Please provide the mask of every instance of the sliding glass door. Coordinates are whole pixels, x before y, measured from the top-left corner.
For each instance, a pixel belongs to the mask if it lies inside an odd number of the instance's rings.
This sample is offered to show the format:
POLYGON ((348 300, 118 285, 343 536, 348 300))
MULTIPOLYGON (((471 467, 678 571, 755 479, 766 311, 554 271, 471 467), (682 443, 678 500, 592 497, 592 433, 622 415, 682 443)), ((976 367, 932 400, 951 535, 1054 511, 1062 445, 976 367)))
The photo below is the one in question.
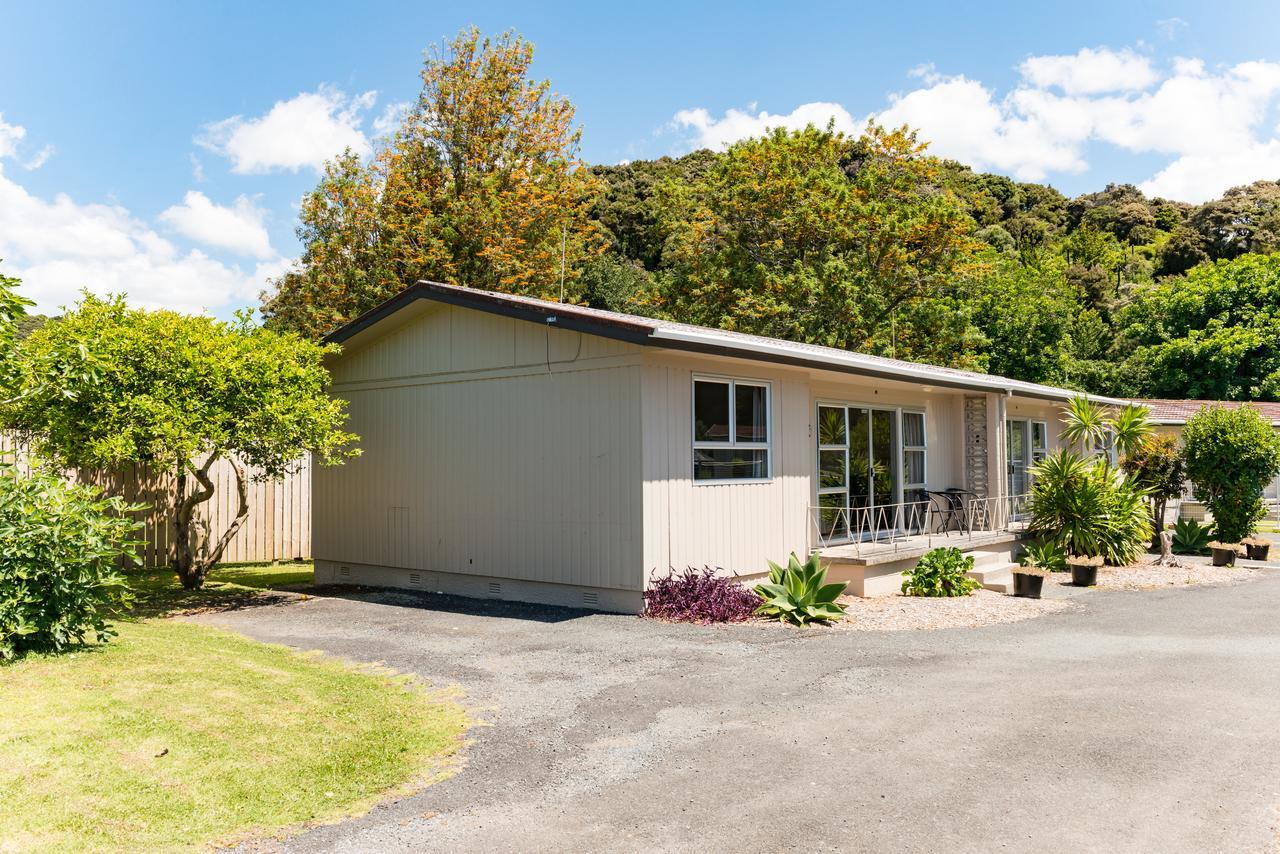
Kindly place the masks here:
POLYGON ((819 527, 827 540, 871 536, 895 527, 899 522, 901 442, 898 435, 898 411, 864 407, 824 406, 818 408, 819 527))

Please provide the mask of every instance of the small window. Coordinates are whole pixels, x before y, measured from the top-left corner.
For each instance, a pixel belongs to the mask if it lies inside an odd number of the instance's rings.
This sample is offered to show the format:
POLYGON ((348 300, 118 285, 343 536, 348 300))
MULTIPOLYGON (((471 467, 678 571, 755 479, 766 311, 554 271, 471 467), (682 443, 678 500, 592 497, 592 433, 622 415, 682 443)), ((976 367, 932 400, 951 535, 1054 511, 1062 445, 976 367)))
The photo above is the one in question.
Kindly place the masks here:
POLYGON ((740 480, 763 480, 770 478, 770 387, 764 383, 735 380, 695 379, 693 393, 693 474, 695 481, 740 480))
POLYGON ((924 413, 904 411, 902 417, 903 466, 904 478, 904 502, 908 504, 918 504, 929 500, 925 491, 927 484, 927 446, 924 413))
POLYGON ((1046 422, 1040 421, 1033 421, 1031 424, 1031 459, 1032 463, 1037 463, 1046 458, 1048 449, 1047 428, 1046 422))

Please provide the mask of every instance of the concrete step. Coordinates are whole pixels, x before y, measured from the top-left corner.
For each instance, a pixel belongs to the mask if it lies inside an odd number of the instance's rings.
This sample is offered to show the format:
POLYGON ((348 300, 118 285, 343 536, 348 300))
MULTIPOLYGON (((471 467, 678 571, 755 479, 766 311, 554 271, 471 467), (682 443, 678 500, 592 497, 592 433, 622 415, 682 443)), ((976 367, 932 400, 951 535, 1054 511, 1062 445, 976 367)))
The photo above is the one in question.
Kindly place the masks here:
POLYGON ((967 573, 968 577, 972 578, 980 583, 984 589, 1009 594, 1013 593, 1014 587, 1013 570, 1017 565, 1006 560, 998 562, 989 562, 975 568, 967 573))
POLYGON ((1008 553, 982 550, 965 551, 965 555, 974 558, 974 569, 1007 563, 1008 559, 1008 553))

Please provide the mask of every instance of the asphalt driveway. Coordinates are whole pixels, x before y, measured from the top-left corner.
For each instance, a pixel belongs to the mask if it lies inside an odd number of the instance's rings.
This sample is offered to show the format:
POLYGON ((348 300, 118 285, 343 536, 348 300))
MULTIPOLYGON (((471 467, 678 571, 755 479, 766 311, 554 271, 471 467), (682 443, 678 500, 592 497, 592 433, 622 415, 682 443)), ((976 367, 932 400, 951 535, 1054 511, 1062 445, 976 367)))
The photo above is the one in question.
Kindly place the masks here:
POLYGON ((1280 790, 1280 571, 1244 583, 1153 592, 1088 591, 1075 599, 1081 608, 1024 622, 977 629, 892 633, 664 625, 623 617, 390 593, 354 594, 201 617, 257 638, 413 671, 440 685, 459 685, 479 719, 463 770, 451 779, 352 821, 308 831, 284 844, 295 851, 780 850, 923 851, 1275 851, 1280 790))

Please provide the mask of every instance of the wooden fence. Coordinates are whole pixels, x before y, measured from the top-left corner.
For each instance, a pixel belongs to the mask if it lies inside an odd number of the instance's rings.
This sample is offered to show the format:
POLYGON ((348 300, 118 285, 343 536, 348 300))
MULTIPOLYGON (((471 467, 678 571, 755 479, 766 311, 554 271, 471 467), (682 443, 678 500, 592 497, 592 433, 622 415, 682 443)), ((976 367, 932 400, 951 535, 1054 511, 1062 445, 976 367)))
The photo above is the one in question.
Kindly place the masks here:
MULTIPOLYGON (((230 541, 222 557, 222 563, 307 559, 311 556, 311 464, 306 458, 296 472, 279 479, 262 481, 249 480, 248 489, 249 513, 237 535, 230 541)), ((146 542, 140 554, 147 567, 163 566, 169 562, 174 533, 166 511, 172 506, 175 495, 175 479, 172 473, 157 475, 145 467, 130 465, 112 472, 70 471, 65 474, 70 481, 97 484, 108 494, 118 496, 131 503, 145 503, 152 509, 136 514, 143 525, 142 535, 146 542)), ((207 525, 215 540, 234 518, 238 508, 234 468, 225 460, 219 460, 209 471, 216 487, 214 496, 197 510, 198 524, 207 525)), ((0 434, 0 451, 12 454, 20 464, 25 465, 25 452, 12 436, 0 434)), ((251 478, 255 471, 247 468, 247 473, 251 478)))

